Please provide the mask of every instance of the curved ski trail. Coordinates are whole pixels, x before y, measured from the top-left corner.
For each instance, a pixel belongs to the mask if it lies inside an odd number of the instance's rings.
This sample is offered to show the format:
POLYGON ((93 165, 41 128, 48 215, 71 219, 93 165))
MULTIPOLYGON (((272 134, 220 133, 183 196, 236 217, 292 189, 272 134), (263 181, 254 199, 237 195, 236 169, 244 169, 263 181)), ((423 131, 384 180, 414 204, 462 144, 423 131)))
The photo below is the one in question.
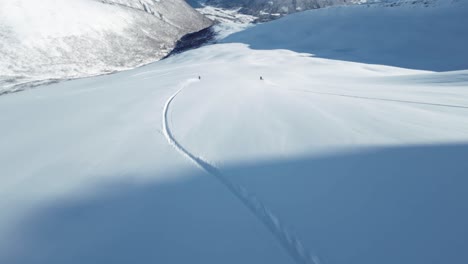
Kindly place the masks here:
POLYGON ((164 135, 169 143, 178 151, 193 162, 204 171, 214 176, 254 214, 272 233, 278 240, 282 246, 297 263, 304 264, 321 264, 318 257, 308 252, 298 238, 288 231, 275 214, 253 195, 244 187, 231 181, 222 174, 220 170, 202 158, 193 154, 181 145, 175 138, 169 126, 169 108, 175 97, 186 87, 195 82, 200 81, 197 79, 189 79, 181 84, 179 89, 168 99, 164 107, 162 124, 164 135))

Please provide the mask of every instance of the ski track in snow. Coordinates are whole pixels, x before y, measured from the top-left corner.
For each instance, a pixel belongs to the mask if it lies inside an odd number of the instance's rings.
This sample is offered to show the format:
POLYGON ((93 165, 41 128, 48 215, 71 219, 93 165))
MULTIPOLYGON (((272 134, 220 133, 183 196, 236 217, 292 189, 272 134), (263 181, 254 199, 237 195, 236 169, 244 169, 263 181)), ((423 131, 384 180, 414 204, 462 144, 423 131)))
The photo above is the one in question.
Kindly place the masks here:
POLYGON ((444 107, 457 108, 468 109, 468 106, 454 105, 445 104, 431 103, 426 102, 410 101, 406 100, 390 99, 383 98, 369 97, 352 95, 342 94, 329 93, 323 92, 319 92, 307 90, 299 89, 289 89, 287 90, 294 91, 312 93, 316 94, 325 95, 336 96, 352 98, 359 99, 372 100, 385 101, 402 103, 413 104, 425 105, 434 106, 444 107))
POLYGON ((320 260, 316 255, 310 254, 296 236, 289 232, 277 217, 257 198, 248 192, 246 188, 231 181, 222 174, 220 170, 202 158, 195 155, 190 152, 179 143, 175 138, 169 126, 169 109, 171 104, 177 95, 185 88, 191 84, 200 80, 196 79, 189 79, 182 83, 179 88, 167 101, 164 107, 162 124, 164 135, 169 143, 179 152, 194 163, 203 170, 214 176, 254 214, 272 233, 279 241, 282 246, 297 263, 304 264, 321 264, 320 260))

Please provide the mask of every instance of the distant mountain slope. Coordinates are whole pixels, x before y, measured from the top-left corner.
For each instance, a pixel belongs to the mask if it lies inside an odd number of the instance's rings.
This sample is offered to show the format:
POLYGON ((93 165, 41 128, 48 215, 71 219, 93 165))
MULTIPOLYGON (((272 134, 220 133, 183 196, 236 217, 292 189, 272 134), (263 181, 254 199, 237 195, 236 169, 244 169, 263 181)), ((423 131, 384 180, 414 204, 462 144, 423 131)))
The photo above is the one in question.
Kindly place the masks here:
POLYGON ((190 5, 195 8, 198 8, 202 6, 201 3, 204 3, 204 0, 186 0, 186 2, 190 5))
POLYGON ((168 54, 173 48, 178 39, 188 33, 198 31, 211 25, 210 21, 194 10, 183 0, 144 0, 140 1, 126 0, 45 0, 41 1, 31 0, 0 1, 0 92, 15 89, 15 85, 48 79, 72 78, 105 73, 130 68, 157 60, 168 54))
POLYGON ((301 11, 320 8, 328 6, 360 3, 361 0, 268 0, 207 0, 205 4, 227 8, 241 8, 240 12, 251 15, 257 16, 264 20, 267 20, 284 15, 301 11))
POLYGON ((230 36, 225 42, 237 42, 249 44, 252 49, 285 49, 312 54, 318 57, 340 60, 387 65, 423 70, 442 71, 468 69, 468 15, 468 1, 399 1, 395 3, 388 4, 335 7, 313 10, 288 16, 272 22, 259 25, 242 32, 230 36))
POLYGON ((465 1, 463 0, 186 0, 194 6, 202 4, 205 5, 230 9, 238 9, 240 13, 251 15, 258 17, 260 21, 267 21, 279 18, 285 15, 308 10, 340 5, 362 5, 360 4, 373 5, 398 6, 405 5, 422 5, 429 6, 435 3, 446 2, 454 2, 465 1))

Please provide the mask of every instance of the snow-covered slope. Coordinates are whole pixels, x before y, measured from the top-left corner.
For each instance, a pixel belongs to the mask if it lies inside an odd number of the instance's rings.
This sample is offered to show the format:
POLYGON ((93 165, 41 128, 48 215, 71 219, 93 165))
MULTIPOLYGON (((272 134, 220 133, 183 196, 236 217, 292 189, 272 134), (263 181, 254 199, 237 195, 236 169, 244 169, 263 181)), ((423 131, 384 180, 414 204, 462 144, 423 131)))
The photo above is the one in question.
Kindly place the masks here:
MULTIPOLYGON (((442 73, 320 58, 288 50, 256 50, 238 42, 203 47, 136 69, 115 74, 65 82, 0 97, 0 263, 18 264, 29 263, 67 264, 90 263, 173 263, 385 264, 467 263, 468 181, 468 69, 442 73)), ((464 14, 440 9, 436 16, 458 22, 464 14)), ((284 35, 279 43, 312 41, 307 35, 284 35)), ((449 48, 459 32, 447 36, 439 48, 449 48)), ((422 10, 415 7, 414 13, 402 11, 400 18, 405 21, 422 10)), ((345 9, 329 9, 344 18, 345 9)), ((439 30, 425 32, 437 39, 439 30)), ((301 27, 291 18, 289 28, 301 27)), ((386 14, 382 9, 373 7, 372 12, 386 14)), ((383 29, 376 26, 369 35, 383 29)), ((342 28, 343 34, 356 28, 342 28)))
POLYGON ((232 34, 243 30, 251 26, 253 22, 257 20, 257 17, 243 14, 239 13, 239 9, 226 9, 210 6, 204 6, 196 9, 198 11, 213 21, 215 21, 215 24, 212 28, 216 35, 216 40, 221 40, 232 34))
POLYGON ((280 17, 284 15, 298 12, 311 9, 323 8, 324 7, 338 5, 356 4, 367 1, 355 0, 271 0, 267 1, 263 0, 207 0, 203 2, 207 5, 228 8, 239 8, 242 13, 256 16, 265 21, 280 17))
POLYGON ((397 66, 408 68, 440 71, 468 69, 468 26, 468 1, 462 1, 454 3, 450 1, 439 1, 428 7, 421 5, 382 6, 378 5, 337 7, 313 10, 289 16, 276 21, 258 26, 229 37, 225 42, 239 42, 248 44, 252 49, 286 49, 309 53, 319 57, 332 59, 397 66))
POLYGON ((42 1, 30 0, 0 1, 0 93, 6 90, 11 90, 14 85, 38 80, 72 78, 105 73, 130 68, 157 60, 168 54, 172 49, 179 38, 188 33, 200 30, 210 25, 209 21, 181 0, 142 1, 128 0, 46 0, 42 1))
POLYGON ((129 72, 67 82, 0 97, 0 119, 2 130, 0 141, 0 262, 14 264, 25 263, 128 263, 135 259, 156 263, 319 263, 315 262, 294 262, 294 258, 310 260, 312 254, 324 263, 353 264, 395 263, 406 264, 438 262, 466 263, 467 206, 468 104, 468 72, 435 73, 314 58, 287 51, 254 51, 239 43, 203 47, 129 72), (221 172, 221 179, 229 179, 248 202, 238 199, 218 177, 221 172), (167 138, 167 131, 193 157, 179 152, 175 143, 167 138), (197 158, 207 162, 200 170, 195 162, 197 158), (267 207, 257 206, 257 200, 267 207), (255 209, 253 214, 245 204, 255 209))

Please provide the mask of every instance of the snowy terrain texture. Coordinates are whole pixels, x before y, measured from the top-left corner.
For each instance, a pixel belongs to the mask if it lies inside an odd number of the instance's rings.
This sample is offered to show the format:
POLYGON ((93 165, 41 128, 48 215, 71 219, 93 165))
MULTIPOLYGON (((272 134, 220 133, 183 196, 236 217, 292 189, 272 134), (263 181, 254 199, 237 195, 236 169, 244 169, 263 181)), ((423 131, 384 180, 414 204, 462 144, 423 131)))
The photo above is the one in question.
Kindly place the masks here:
POLYGON ((198 31, 210 25, 211 22, 194 10, 183 0, 147 0, 141 1, 129 0, 3 0, 0 3, 0 93, 25 88, 17 85, 36 81, 51 79, 74 78, 111 72, 130 68, 160 59, 170 52, 179 38, 188 33, 198 31))
POLYGON ((149 263, 180 264, 193 263, 222 264, 389 264, 468 263, 468 73, 468 68, 462 61, 467 52, 456 48, 457 42, 465 43, 467 2, 459 2, 434 6, 410 5, 318 9, 257 26, 231 36, 225 43, 189 51, 143 67, 114 74, 62 82, 0 97, 0 263, 16 264, 149 263), (353 57, 341 57, 347 44, 353 57), (364 36, 357 24, 367 29, 368 37, 364 36), (400 36, 390 23, 405 31, 400 36), (311 25, 319 22, 320 26, 311 31, 311 25), (350 38, 350 31, 355 31, 357 38, 350 38), (382 47, 373 47, 377 40, 382 47))
POLYGON ((216 23, 211 29, 217 34, 215 40, 218 41, 223 39, 232 34, 243 30, 251 26, 258 18, 254 16, 239 13, 239 8, 235 9, 228 9, 220 8, 212 6, 205 6, 195 9, 204 15, 216 23))
POLYGON ((353 5, 381 5, 392 7, 406 5, 419 5, 430 6, 437 2, 452 2, 465 1, 463 0, 197 0, 188 1, 193 7, 199 7, 200 5, 214 7, 231 9, 236 10, 243 14, 252 15, 257 17, 257 21, 267 21, 279 18, 285 15, 312 9, 318 9, 332 6, 353 5))
POLYGON ((321 8, 329 6, 361 3, 367 1, 355 0, 207 0, 203 2, 207 5, 228 8, 240 8, 241 13, 258 16, 264 19, 271 19, 279 17, 286 14, 289 14, 306 10, 321 8))
POLYGON ((454 3, 450 1, 431 1, 429 6, 422 4, 410 4, 401 1, 398 7, 393 5, 347 6, 320 9, 308 11, 255 27, 237 35, 231 35, 225 42, 239 42, 248 44, 252 49, 286 49, 298 52, 306 52, 318 57, 375 64, 389 65, 407 68, 440 71, 468 69, 468 15, 467 1, 454 3), (290 41, 298 37, 305 38, 300 41, 290 41))

